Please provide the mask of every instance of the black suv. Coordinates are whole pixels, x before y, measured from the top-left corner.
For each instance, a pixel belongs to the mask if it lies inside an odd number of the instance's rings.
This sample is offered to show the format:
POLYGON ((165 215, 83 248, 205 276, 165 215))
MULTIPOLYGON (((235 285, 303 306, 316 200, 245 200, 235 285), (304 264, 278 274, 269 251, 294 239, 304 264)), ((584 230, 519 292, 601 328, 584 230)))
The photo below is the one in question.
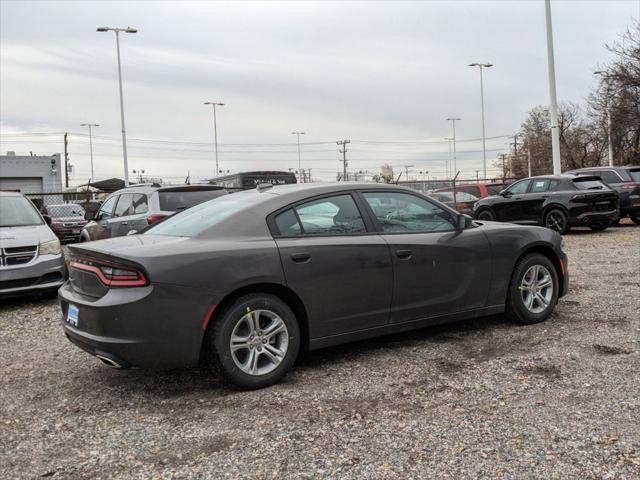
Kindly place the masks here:
POLYGON ((97 212, 86 211, 85 217, 89 222, 82 230, 80 237, 81 242, 127 235, 131 231, 139 231, 175 213, 228 193, 223 187, 206 184, 200 185, 163 186, 155 184, 139 184, 122 189, 113 193, 106 199, 97 212))
POLYGON ((577 175, 589 175, 598 177, 613 189, 618 192, 620 205, 620 219, 628 216, 635 224, 640 224, 640 166, 610 166, 608 167, 593 167, 580 169, 568 172, 577 175))
POLYGON ((492 196, 481 199, 474 205, 474 218, 487 221, 498 221, 545 226, 562 234, 568 232, 572 226, 586 226, 596 231, 605 229, 619 217, 618 194, 602 182, 599 177, 589 176, 580 176, 564 174, 555 176, 540 176, 523 179, 512 184, 497 196, 492 196))

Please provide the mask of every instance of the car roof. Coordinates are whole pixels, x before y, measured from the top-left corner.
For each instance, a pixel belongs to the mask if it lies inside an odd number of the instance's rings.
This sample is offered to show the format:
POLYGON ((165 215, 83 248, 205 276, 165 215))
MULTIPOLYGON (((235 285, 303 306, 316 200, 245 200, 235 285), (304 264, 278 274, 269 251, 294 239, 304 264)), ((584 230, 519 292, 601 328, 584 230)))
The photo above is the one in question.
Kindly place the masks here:
POLYGON ((0 191, 0 196, 23 196, 24 198, 24 195, 19 192, 11 191, 0 191))
POLYGON ((110 195, 116 194, 129 193, 143 193, 147 194, 159 191, 177 189, 183 188, 188 190, 189 188, 194 187, 194 191, 198 187, 205 187, 211 190, 223 190, 225 187, 204 183, 199 183, 197 184, 162 184, 164 185, 156 184, 136 184, 125 187, 114 192, 110 195))

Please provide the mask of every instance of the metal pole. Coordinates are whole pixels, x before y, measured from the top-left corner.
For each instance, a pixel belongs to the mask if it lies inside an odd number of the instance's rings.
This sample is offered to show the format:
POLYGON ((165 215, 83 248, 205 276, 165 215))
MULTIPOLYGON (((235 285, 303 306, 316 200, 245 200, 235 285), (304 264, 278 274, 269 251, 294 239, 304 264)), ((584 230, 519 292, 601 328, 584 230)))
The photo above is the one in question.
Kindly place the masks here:
POLYGON ((548 72, 549 82, 550 104, 549 113, 550 111, 552 142, 553 172, 554 176, 561 174, 561 163, 560 140, 558 120, 558 114, 556 90, 555 69, 551 12, 550 0, 545 0, 546 33, 547 41, 548 72))
POLYGON ((128 161, 127 154, 125 121, 123 101, 123 89, 122 85, 121 64, 120 54, 119 37, 119 30, 115 30, 116 37, 117 51, 118 71, 119 87, 120 99, 121 121, 122 132, 123 152, 124 167, 125 177, 124 175, 125 186, 129 186, 128 161))
POLYGON ((94 165, 93 160, 92 139, 92 125, 88 125, 89 130, 90 144, 90 155, 91 175, 91 182, 95 181, 94 180, 94 165))
POLYGON ((214 123, 214 146, 215 150, 216 172, 216 178, 219 174, 219 169, 218 150, 217 129, 217 120, 216 107, 216 103, 213 103, 214 123))
POLYGON ((456 143, 456 139, 455 120, 454 118, 452 123, 453 127, 453 176, 457 175, 457 160, 456 143))
POLYGON ((614 166, 614 158, 612 136, 612 125, 611 110, 609 107, 607 110, 607 116, 608 138, 608 148, 609 162, 609 166, 614 166))
POLYGON ((301 172, 301 164, 300 145, 300 133, 297 133, 297 142, 298 156, 299 172, 301 172))
POLYGON ((487 177, 486 164, 486 152, 485 129, 485 124, 484 101, 483 76, 483 65, 479 65, 480 73, 481 97, 481 106, 482 128, 482 136, 483 158, 483 176, 486 180, 487 177))

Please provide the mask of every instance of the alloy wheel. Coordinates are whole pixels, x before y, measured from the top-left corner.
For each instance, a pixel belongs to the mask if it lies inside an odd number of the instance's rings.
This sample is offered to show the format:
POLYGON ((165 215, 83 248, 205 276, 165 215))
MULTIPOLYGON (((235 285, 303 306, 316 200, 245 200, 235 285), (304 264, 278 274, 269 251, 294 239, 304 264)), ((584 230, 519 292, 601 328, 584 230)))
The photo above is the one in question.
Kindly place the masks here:
POLYGON ((553 278, 547 268, 541 265, 532 265, 525 273, 522 278, 519 288, 524 306, 532 313, 538 314, 544 311, 549 305, 553 297, 554 291, 554 287, 553 278))
POLYGON ((247 313, 238 320, 233 328, 230 340, 230 349, 232 358, 236 366, 248 374, 258 376, 270 373, 279 366, 287 354, 289 342, 289 334, 286 325, 280 316, 269 310, 251 310, 247 309, 247 313))
POLYGON ((565 218, 562 213, 557 211, 553 211, 548 214, 546 220, 546 227, 558 232, 562 232, 565 227, 565 218))

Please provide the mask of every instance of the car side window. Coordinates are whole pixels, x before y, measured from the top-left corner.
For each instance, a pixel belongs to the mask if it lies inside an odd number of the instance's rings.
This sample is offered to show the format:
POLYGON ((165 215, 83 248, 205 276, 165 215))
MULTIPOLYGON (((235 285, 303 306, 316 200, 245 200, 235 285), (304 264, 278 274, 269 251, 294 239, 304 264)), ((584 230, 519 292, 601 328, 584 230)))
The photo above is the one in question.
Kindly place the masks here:
POLYGON ((362 194, 382 227, 383 231, 387 233, 449 231, 455 229, 455 219, 453 214, 437 205, 422 198, 410 194, 397 192, 367 192, 362 194))
POLYGON ((111 218, 113 215, 113 209, 118 198, 117 195, 108 198, 102 205, 96 216, 96 220, 105 220, 111 218))
POLYGON ((548 190, 549 183, 549 179, 543 179, 539 180, 534 180, 532 185, 531 192, 532 193, 539 193, 544 192, 548 190))
POLYGON ((459 188, 459 191, 461 191, 469 194, 475 196, 473 197, 480 198, 481 196, 480 187, 472 186, 464 186, 459 188))
POLYGON ((276 216, 275 222, 282 236, 311 235, 333 235, 365 233, 366 229, 360 213, 350 193, 324 198, 299 205, 276 216))
POLYGON ((119 217, 130 215, 132 211, 132 206, 133 194, 122 194, 119 198, 118 202, 115 209, 114 216, 119 217))
POLYGON ((148 203, 147 196, 143 194, 133 194, 132 209, 133 210, 131 214, 142 214, 148 212, 148 203))
POLYGON ((560 184, 560 181, 552 179, 548 181, 550 182, 549 183, 547 189, 547 191, 555 191, 560 184))
POLYGON ((509 186, 508 192, 512 194, 522 194, 526 193, 529 185, 531 181, 529 180, 524 180, 513 184, 510 188, 509 186))

